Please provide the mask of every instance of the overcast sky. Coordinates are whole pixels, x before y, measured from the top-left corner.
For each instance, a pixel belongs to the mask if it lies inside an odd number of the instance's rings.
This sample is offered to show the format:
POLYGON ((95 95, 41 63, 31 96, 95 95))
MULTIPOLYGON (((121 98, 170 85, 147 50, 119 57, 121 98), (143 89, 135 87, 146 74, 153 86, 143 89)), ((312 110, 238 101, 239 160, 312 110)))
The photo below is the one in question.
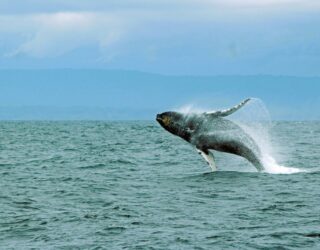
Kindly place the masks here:
POLYGON ((0 0, 0 68, 79 68, 124 69, 169 74, 215 75, 228 74, 260 74, 314 76, 320 76, 320 1, 316 0, 152 0, 145 1, 139 0, 104 1, 99 0, 0 0))

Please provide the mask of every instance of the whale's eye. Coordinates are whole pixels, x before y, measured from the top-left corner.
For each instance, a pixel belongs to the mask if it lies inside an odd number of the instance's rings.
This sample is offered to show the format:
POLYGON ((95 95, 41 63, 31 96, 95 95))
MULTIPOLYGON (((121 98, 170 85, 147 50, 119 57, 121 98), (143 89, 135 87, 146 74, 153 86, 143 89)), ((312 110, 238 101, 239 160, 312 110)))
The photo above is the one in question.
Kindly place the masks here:
POLYGON ((169 125, 171 121, 169 117, 167 116, 165 116, 162 121, 164 122, 162 123, 166 126, 170 126, 169 125))

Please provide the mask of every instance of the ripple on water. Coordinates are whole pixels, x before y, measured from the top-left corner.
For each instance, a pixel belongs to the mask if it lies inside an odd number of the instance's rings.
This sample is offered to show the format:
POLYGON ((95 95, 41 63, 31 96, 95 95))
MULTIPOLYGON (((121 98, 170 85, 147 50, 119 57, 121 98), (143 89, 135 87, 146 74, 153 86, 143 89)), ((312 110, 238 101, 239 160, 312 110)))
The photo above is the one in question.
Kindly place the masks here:
POLYGON ((165 132, 157 124, 150 122, 17 122, 13 123, 1 123, 0 138, 0 191, 0 249, 45 249, 49 247, 55 249, 219 249, 319 249, 319 218, 320 210, 319 187, 320 169, 317 165, 319 161, 320 144, 315 134, 309 135, 308 131, 319 131, 320 123, 277 123, 274 128, 280 141, 286 146, 278 155, 289 157, 280 161, 285 166, 294 166, 311 171, 285 175, 274 175, 267 173, 258 173, 245 161, 231 155, 217 154, 218 173, 210 173, 206 164, 189 145, 165 132), (300 149, 295 153, 291 154, 295 149, 300 149))

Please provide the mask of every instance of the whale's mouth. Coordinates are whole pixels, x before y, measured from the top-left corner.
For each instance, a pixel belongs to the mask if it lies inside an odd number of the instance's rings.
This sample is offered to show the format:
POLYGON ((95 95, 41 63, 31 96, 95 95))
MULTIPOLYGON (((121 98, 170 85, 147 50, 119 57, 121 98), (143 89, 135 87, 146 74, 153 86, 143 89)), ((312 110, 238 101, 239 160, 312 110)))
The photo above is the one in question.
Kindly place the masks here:
POLYGON ((160 114, 157 114, 156 119, 158 122, 162 121, 162 119, 160 114))
POLYGON ((169 116, 167 115, 161 114, 157 114, 156 119, 159 124, 163 127, 168 130, 169 127, 171 127, 171 120, 169 116))
POLYGON ((164 126, 163 116, 162 118, 161 114, 157 114, 156 119, 157 122, 162 126, 164 126))

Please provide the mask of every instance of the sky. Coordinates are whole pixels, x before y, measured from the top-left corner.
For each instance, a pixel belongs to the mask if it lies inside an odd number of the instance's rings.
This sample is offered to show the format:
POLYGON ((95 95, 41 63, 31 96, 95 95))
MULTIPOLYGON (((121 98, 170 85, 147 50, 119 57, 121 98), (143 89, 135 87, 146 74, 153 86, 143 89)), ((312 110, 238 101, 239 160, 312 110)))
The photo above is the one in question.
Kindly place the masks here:
POLYGON ((316 0, 150 0, 89 0, 0 0, 0 69, 41 69, 45 68, 100 69, 132 70, 173 75, 260 75, 320 76, 320 2, 316 0))
POLYGON ((0 120, 9 119, 153 119, 156 112, 194 104, 210 109, 229 107, 248 97, 257 97, 264 101, 275 119, 302 120, 320 120, 320 98, 318 94, 320 84, 320 0, 119 0, 0 0, 0 120))

